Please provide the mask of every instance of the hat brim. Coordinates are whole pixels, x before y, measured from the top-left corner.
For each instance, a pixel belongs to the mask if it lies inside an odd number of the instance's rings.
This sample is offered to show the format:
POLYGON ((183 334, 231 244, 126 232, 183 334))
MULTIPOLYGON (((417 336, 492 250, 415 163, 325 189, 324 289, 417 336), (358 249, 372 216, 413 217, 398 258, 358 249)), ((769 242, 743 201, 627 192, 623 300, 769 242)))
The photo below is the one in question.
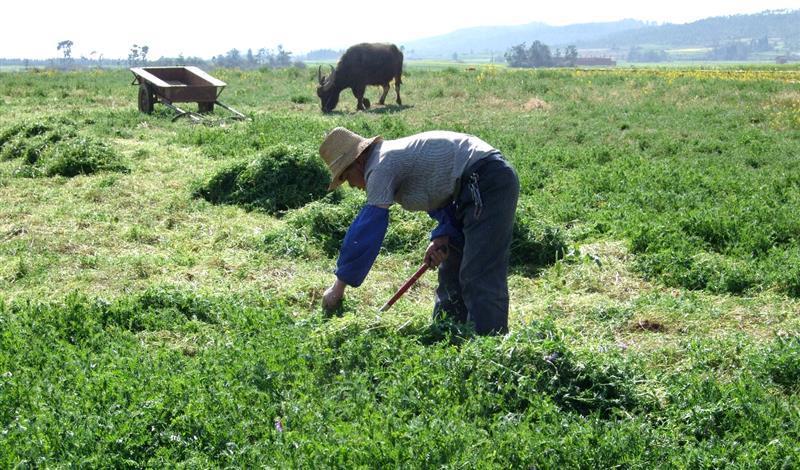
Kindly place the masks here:
POLYGON ((383 140, 381 136, 375 136, 373 137, 362 141, 358 146, 355 155, 342 155, 339 159, 344 159, 342 163, 338 163, 338 160, 332 163, 331 166, 335 164, 338 168, 338 170, 332 173, 332 179, 327 191, 331 191, 337 188, 345 182, 339 178, 365 150, 375 143, 383 140))

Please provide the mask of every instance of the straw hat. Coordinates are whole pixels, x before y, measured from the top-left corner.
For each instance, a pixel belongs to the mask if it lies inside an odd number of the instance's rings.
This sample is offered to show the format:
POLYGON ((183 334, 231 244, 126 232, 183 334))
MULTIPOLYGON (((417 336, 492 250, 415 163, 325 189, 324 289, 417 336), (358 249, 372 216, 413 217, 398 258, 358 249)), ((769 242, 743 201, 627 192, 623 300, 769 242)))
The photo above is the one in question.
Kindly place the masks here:
POLYGON ((342 173, 355 161, 362 152, 375 142, 380 142, 383 137, 377 136, 367 139, 343 127, 337 127, 327 134, 319 149, 320 155, 328 167, 333 177, 328 190, 332 190, 342 184, 339 178, 342 173))

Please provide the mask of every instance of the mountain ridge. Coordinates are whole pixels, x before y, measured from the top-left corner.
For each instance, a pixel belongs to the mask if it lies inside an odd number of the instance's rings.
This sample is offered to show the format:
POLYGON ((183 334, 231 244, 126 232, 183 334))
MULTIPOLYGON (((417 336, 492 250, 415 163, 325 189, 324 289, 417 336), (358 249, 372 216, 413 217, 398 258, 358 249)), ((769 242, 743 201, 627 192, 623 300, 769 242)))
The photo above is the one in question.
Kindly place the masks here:
POLYGON ((767 37, 782 44, 789 51, 800 50, 800 9, 794 10, 766 10, 760 13, 710 17, 684 24, 665 23, 657 25, 634 19, 625 19, 616 21, 553 26, 540 22, 533 22, 522 25, 498 26, 481 26, 456 30, 446 34, 401 42, 408 58, 448 58, 460 54, 489 54, 502 56, 512 46, 537 40, 553 48, 575 45, 581 48, 607 48, 636 47, 647 45, 667 48, 693 46, 711 47, 722 43, 767 37))

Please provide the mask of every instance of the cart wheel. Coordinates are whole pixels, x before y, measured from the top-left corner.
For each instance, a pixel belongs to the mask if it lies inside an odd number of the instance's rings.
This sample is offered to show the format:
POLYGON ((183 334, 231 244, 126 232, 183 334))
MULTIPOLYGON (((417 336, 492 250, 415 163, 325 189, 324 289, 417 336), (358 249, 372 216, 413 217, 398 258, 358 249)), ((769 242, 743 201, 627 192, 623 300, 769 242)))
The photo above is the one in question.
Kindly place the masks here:
POLYGON ((138 99, 138 106, 141 113, 152 114, 154 107, 155 96, 150 86, 146 84, 142 83, 139 88, 138 99))
POLYGON ((198 111, 201 113, 212 113, 214 109, 214 104, 216 103, 210 102, 198 102, 198 111))

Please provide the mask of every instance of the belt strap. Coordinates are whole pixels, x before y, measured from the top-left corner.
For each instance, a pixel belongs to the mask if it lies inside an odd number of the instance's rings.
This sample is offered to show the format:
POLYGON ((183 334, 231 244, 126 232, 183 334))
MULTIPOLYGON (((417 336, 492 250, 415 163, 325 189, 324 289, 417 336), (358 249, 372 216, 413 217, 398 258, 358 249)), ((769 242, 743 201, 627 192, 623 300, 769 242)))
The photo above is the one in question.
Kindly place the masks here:
POLYGON ((476 172, 482 167, 486 164, 492 161, 503 161, 505 160, 500 152, 493 152, 482 158, 472 163, 466 167, 461 177, 462 181, 468 180, 472 173, 476 172))

